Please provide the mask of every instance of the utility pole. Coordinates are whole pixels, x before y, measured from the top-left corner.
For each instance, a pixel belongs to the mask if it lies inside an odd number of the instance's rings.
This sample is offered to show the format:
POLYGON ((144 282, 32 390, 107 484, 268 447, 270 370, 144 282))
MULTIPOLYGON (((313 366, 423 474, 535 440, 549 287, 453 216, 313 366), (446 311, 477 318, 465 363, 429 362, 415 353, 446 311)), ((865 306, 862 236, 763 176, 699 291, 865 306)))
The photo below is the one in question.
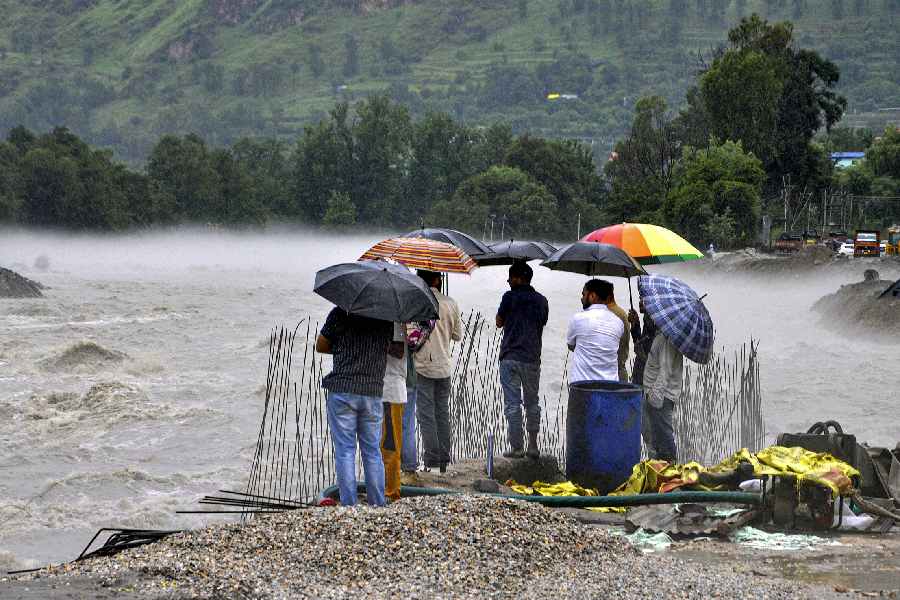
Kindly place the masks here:
POLYGON ((577 226, 576 237, 576 241, 580 240, 581 215, 580 212, 577 215, 577 226))

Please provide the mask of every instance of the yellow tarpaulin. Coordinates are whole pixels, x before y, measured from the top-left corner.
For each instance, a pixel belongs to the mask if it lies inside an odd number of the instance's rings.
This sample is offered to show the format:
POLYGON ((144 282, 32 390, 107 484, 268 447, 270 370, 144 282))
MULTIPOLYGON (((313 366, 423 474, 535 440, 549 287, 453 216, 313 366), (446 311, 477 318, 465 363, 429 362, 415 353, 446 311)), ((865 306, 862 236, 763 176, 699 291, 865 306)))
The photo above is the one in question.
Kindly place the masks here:
MULTIPOLYGON (((701 472, 715 474, 734 470, 743 460, 752 464, 755 476, 795 476, 798 484, 806 482, 825 486, 831 490, 834 497, 849 494, 853 487, 851 478, 860 474, 855 468, 829 454, 812 452, 799 447, 772 446, 754 454, 743 449, 717 465, 707 468, 695 462, 678 465, 671 464, 665 461, 649 460, 636 464, 629 479, 609 495, 635 495, 645 493, 664 493, 683 488, 706 490, 716 490, 722 487, 708 487, 699 483, 701 472)), ((572 482, 553 484, 537 481, 528 487, 511 480, 505 484, 519 494, 553 496, 598 496, 597 490, 584 488, 572 482)), ((613 510, 622 513, 625 509, 594 509, 602 511, 613 510)))

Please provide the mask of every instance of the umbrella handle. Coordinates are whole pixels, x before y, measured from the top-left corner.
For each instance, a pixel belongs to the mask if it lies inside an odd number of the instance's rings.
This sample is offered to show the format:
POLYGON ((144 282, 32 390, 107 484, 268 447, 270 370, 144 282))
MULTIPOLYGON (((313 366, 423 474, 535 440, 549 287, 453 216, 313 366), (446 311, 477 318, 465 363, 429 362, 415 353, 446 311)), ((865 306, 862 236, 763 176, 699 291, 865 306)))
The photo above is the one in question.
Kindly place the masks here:
POLYGON ((627 271, 626 269, 627 286, 628 284, 629 294, 630 307, 633 311, 634 308, 633 299, 632 289, 630 283, 630 275, 627 275, 627 271))

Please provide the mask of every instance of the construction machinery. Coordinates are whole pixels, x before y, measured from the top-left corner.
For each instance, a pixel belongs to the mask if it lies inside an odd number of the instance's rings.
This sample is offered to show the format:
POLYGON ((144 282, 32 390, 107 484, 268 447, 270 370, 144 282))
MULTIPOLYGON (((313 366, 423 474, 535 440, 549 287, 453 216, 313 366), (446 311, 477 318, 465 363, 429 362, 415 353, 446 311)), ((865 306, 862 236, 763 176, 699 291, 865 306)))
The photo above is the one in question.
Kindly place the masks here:
POLYGON ((896 256, 900 255, 900 225, 894 224, 887 231, 885 254, 889 256, 896 256))

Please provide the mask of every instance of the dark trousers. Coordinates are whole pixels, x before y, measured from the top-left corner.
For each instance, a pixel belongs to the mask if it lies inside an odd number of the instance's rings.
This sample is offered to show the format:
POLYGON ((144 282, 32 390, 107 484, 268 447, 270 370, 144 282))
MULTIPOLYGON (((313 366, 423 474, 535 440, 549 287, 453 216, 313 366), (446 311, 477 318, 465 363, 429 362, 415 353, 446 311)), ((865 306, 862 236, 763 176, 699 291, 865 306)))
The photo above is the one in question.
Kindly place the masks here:
POLYGON ((676 463, 677 453, 673 421, 674 403, 671 399, 664 399, 662 407, 657 408, 651 405, 645 397, 643 401, 642 430, 642 436, 650 458, 668 461, 672 463, 676 463))
POLYGON ((433 468, 450 462, 451 440, 449 406, 450 384, 450 378, 434 379, 418 375, 416 387, 416 413, 423 444, 424 463, 426 468, 433 468))

